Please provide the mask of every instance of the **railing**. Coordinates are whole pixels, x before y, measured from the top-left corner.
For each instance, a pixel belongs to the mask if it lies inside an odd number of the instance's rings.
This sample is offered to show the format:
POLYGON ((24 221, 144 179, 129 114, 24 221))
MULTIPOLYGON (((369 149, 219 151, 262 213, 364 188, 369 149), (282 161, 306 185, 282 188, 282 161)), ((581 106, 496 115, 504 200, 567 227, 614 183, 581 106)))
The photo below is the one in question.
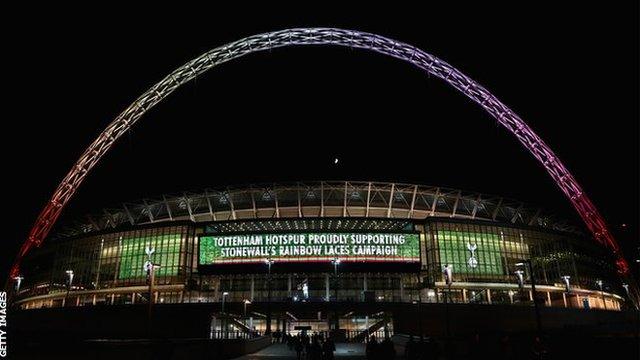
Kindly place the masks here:
POLYGON ((262 333, 258 331, 245 332, 238 330, 212 330, 210 333, 210 339, 249 339, 256 338, 262 336, 262 333))
POLYGON ((367 342, 370 337, 373 336, 379 341, 387 336, 390 337, 394 335, 393 330, 389 329, 386 332, 383 327, 375 331, 359 330, 346 330, 346 339, 350 342, 359 342, 357 343, 367 342))
MULTIPOLYGON (((383 328, 378 329, 378 330, 370 332, 366 330, 351 330, 343 329, 337 330, 341 333, 340 337, 344 336, 343 339, 348 342, 359 343, 367 342, 370 336, 375 336, 378 341, 385 338, 385 336, 391 337, 394 333, 392 329, 388 329, 386 332, 383 328)), ((321 330, 323 331, 305 331, 308 336, 317 335, 323 338, 328 338, 332 336, 332 331, 321 330)), ((295 336, 298 334, 304 332, 301 330, 294 330, 288 334, 295 336)), ((333 336, 337 336, 334 333, 333 336)))
MULTIPOLYGON (((394 333, 392 329, 385 330, 382 328, 370 332, 366 330, 349 330, 343 329, 338 331, 344 334, 345 340, 349 342, 356 342, 360 343, 365 342, 372 336, 375 336, 377 340, 384 339, 386 336, 391 337, 394 333)), ((250 339, 259 337, 263 335, 260 331, 245 332, 238 330, 212 330, 210 333, 212 339, 250 339)), ((308 331, 306 335, 319 335, 325 338, 329 338, 331 335, 331 331, 308 331)), ((302 330, 298 330, 288 333, 291 335, 297 335, 298 333, 302 333, 302 330)))
POLYGON ((365 330, 360 332, 353 340, 356 342, 362 342, 369 338, 371 335, 375 335, 377 339, 380 338, 378 334, 379 330, 383 332, 382 336, 391 336, 388 328, 384 328, 387 324, 389 320, 383 319, 370 326, 369 328, 365 330))

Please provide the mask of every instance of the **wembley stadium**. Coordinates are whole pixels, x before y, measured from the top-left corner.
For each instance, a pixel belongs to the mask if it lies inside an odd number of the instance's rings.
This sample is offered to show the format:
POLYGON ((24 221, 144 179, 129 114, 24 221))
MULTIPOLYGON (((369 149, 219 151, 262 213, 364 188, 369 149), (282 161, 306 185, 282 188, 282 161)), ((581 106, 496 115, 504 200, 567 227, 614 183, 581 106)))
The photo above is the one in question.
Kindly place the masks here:
MULTIPOLYGON (((548 145, 513 111, 482 86, 446 62, 414 46, 371 33, 333 28, 294 28, 249 36, 206 52, 174 70, 126 107, 83 152, 43 207, 15 259, 7 283, 13 336, 27 353, 41 338, 50 341, 37 348, 45 356, 62 340, 128 340, 118 344, 127 348, 131 339, 143 342, 160 339, 191 339, 207 353, 214 342, 221 348, 244 346, 243 355, 269 345, 273 334, 325 333, 339 341, 361 342, 370 335, 437 336, 445 338, 503 331, 525 334, 576 327, 605 329, 608 335, 618 332, 628 336, 638 302, 638 288, 627 259, 597 208, 548 145), (504 197, 436 186, 372 181, 311 181, 247 185, 162 195, 99 210, 58 224, 58 219, 92 169, 144 114, 183 85, 219 65, 249 54, 289 46, 337 46, 372 52, 400 60, 446 82, 484 110, 527 150, 557 185, 583 222, 578 226, 541 208, 504 197)), ((99 354, 103 348, 99 344, 93 348, 99 354)), ((87 342, 68 342, 85 347, 87 342)))
POLYGON ((534 298, 531 280, 535 280, 535 295, 544 307, 620 310, 626 299, 611 256, 578 229, 538 208, 507 198, 438 187, 395 183, 322 181, 318 182, 258 185, 162 196, 95 212, 59 230, 50 241, 23 258, 23 279, 14 303, 23 309, 147 304, 151 296, 156 304, 242 304, 245 310, 234 315, 231 326, 212 320, 211 332, 230 329, 256 332, 342 329, 352 334, 393 329, 393 314, 384 304, 446 303, 527 306, 534 298), (333 323, 330 312, 314 312, 312 319, 290 312, 286 305, 296 303, 321 305, 336 302, 376 304, 375 313, 346 311, 333 323), (533 273, 523 263, 531 262, 533 273), (150 262, 155 276, 150 280, 150 262))

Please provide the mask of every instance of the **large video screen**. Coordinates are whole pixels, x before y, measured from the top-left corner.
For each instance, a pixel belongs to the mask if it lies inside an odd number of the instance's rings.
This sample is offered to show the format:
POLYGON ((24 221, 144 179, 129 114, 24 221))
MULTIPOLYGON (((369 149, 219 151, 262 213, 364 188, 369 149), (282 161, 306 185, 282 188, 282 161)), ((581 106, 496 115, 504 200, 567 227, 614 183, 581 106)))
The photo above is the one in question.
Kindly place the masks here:
POLYGON ((290 233, 268 234, 220 235, 203 235, 199 237, 199 265, 246 263, 258 263, 270 259, 279 262, 327 262, 337 258, 341 261, 348 262, 407 262, 414 263, 420 261, 420 254, 419 235, 415 233, 355 233, 326 232, 322 233, 290 233))

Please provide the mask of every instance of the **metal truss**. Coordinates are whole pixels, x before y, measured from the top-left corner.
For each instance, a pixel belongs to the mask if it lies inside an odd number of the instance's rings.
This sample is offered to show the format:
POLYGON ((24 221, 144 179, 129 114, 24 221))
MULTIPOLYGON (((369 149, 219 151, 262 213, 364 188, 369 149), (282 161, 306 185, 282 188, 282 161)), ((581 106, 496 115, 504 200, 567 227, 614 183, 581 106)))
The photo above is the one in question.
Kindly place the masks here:
MULTIPOLYGON (((253 35, 214 49, 205 53, 175 70, 144 93, 115 118, 81 156, 58 186, 51 198, 39 215, 27 239, 22 246, 11 271, 11 277, 18 275, 21 260, 32 247, 40 245, 48 235, 63 209, 91 170, 121 136, 150 109, 178 88, 213 67, 248 54, 287 46, 326 45, 368 50, 396 58, 409 63, 445 81, 482 107, 519 140, 544 167, 575 208, 596 240, 609 248, 615 256, 619 272, 626 275, 630 270, 621 253, 618 245, 608 229, 603 218, 575 179, 549 147, 521 118, 483 87, 444 61, 413 46, 377 35, 357 31, 329 28, 298 28, 253 35)), ((185 205, 191 206, 187 200, 185 205)))
POLYGON ((120 208, 106 209, 101 213, 89 215, 87 221, 68 224, 56 232, 56 236, 69 237, 91 232, 113 229, 121 225, 135 225, 173 221, 192 221, 199 222, 256 219, 339 217, 410 219, 422 219, 433 216, 440 217, 494 221, 525 226, 533 226, 567 232, 579 233, 578 229, 550 214, 542 214, 542 210, 517 201, 500 197, 430 186, 396 183, 349 181, 322 181, 312 182, 257 184, 244 187, 220 189, 207 189, 203 192, 174 194, 122 204, 120 208))

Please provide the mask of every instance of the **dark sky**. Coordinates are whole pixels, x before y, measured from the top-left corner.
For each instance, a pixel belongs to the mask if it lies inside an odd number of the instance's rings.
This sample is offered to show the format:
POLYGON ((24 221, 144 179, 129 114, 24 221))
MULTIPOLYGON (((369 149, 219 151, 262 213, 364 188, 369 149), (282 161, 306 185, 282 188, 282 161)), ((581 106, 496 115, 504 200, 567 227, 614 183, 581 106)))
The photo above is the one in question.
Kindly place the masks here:
MULTIPOLYGON (((3 35, 5 109, 2 154, 4 169, 5 229, 0 250, 0 273, 3 277, 42 206, 83 150, 115 116, 145 90, 181 64, 214 47, 256 33, 293 27, 330 26, 368 31, 410 43, 445 60, 490 90, 524 119, 546 141, 575 176, 610 223, 630 258, 638 241, 639 195, 639 28, 637 3, 614 9, 612 4, 548 5, 536 2, 536 6, 406 9, 370 14, 345 14, 336 8, 333 16, 315 15, 315 9, 297 9, 297 15, 272 16, 262 13, 247 15, 247 11, 208 11, 191 8, 147 16, 131 10, 88 9, 84 16, 72 9, 46 8, 16 10, 11 16, 15 22, 3 35)), ((503 195, 541 205, 574 221, 574 212, 547 174, 518 142, 475 104, 438 79, 397 60, 362 51, 340 48, 287 48, 254 55, 220 66, 184 87, 147 114, 128 135, 123 137, 87 178, 62 220, 124 201, 173 192, 242 183, 296 180, 342 179, 414 182, 503 195), (335 157, 340 159, 339 167, 332 164, 335 157)))

